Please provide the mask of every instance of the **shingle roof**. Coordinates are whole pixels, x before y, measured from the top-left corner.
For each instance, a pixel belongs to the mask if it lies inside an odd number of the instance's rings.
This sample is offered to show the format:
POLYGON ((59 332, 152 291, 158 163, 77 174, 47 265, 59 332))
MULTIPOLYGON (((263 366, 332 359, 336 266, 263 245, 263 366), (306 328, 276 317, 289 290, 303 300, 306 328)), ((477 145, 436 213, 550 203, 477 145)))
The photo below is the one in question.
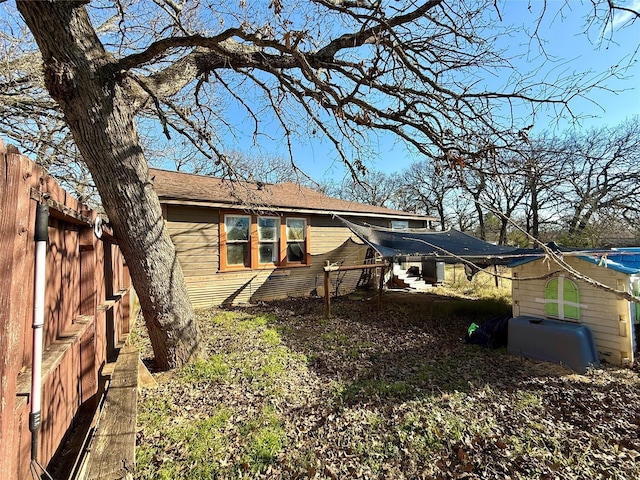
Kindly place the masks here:
POLYGON ((392 217, 402 219, 434 220, 432 217, 334 198, 292 182, 258 185, 246 182, 235 182, 219 178, 157 169, 150 169, 156 191, 163 203, 197 203, 244 208, 261 208, 278 211, 286 209, 291 210, 344 213, 355 213, 366 216, 392 217))

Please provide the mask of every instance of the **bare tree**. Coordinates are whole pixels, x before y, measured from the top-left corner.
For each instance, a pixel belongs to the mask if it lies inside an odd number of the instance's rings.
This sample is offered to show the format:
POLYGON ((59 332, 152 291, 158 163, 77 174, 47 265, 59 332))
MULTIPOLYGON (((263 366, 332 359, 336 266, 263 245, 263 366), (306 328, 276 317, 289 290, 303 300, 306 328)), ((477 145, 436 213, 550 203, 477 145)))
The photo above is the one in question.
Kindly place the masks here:
MULTIPOLYGON (((515 28, 502 23, 498 6, 493 0, 473 0, 469 2, 424 1, 348 0, 201 2, 172 0, 99 2, 77 1, 15 1, 37 45, 37 49, 23 47, 21 54, 41 56, 43 78, 24 67, 0 88, 4 99, 26 88, 43 109, 48 108, 66 124, 96 186, 132 274, 159 367, 180 366, 198 350, 198 338, 180 267, 164 224, 158 199, 154 191, 139 131, 153 118, 168 140, 179 135, 204 158, 232 176, 234 167, 226 154, 237 127, 226 113, 240 109, 245 113, 243 129, 249 129, 257 145, 277 127, 277 135, 289 148, 295 139, 319 134, 329 141, 354 176, 362 175, 370 131, 392 132, 422 154, 454 164, 469 164, 508 143, 517 131, 517 119, 496 116, 504 108, 534 113, 540 104, 554 105, 562 112, 573 99, 585 95, 616 71, 586 77, 580 73, 534 81, 528 73, 513 70, 513 57, 496 45, 515 28), (480 130, 494 133, 495 145, 475 145, 464 140, 480 130), (487 89, 482 82, 487 73, 508 79, 497 89, 487 89)), ((596 17, 611 12, 611 2, 594 0, 596 17)), ((531 35, 535 39, 537 19, 533 18, 531 35)), ((25 98, 17 109, 34 100, 25 98)))
POLYGON ((382 172, 371 170, 366 170, 356 178, 349 175, 344 178, 340 184, 333 186, 330 190, 331 194, 343 199, 377 206, 381 206, 389 208, 396 208, 396 196, 398 189, 398 184, 395 174, 388 175, 382 172))
POLYGON ((573 173, 565 177, 561 193, 565 201, 570 207, 567 229, 570 235, 578 234, 586 228, 594 216, 607 210, 614 209, 623 216, 633 212, 638 212, 638 202, 634 193, 640 183, 640 117, 635 117, 617 126, 592 129, 584 133, 570 132, 566 136, 561 154, 566 171, 573 173))
POLYGON ((408 168, 401 173, 402 182, 403 208, 408 210, 427 214, 436 215, 439 220, 441 230, 446 230, 450 223, 452 213, 448 206, 453 203, 454 198, 458 192, 454 176, 450 171, 439 169, 432 161, 427 160, 419 162, 415 162, 408 168))
POLYGON ((560 149, 559 145, 560 139, 547 133, 543 133, 522 143, 518 152, 521 156, 521 172, 525 176, 526 192, 524 211, 524 227, 526 232, 534 238, 540 239, 545 226, 557 224, 557 219, 563 208, 561 199, 558 193, 559 186, 568 174, 563 168, 563 163, 558 153, 560 149))
POLYGON ((503 213, 499 218, 499 231, 497 239, 498 244, 503 245, 507 243, 508 228, 515 212, 522 206, 524 200, 529 192, 526 177, 521 172, 522 158, 519 153, 504 150, 492 167, 494 171, 489 175, 484 176, 485 182, 485 188, 479 192, 479 200, 491 209, 503 213))

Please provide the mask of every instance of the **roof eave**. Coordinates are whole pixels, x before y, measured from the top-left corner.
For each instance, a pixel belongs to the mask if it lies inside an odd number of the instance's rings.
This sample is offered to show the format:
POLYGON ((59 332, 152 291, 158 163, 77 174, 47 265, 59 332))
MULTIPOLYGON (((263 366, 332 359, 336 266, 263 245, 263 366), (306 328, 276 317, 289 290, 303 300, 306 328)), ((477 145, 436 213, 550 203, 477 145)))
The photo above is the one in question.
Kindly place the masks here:
POLYGON ((378 218, 408 220, 425 221, 437 221, 436 217, 400 212, 397 214, 390 212, 372 212, 349 210, 333 210, 306 208, 260 205, 247 205, 232 203, 201 200, 187 200, 178 198, 162 197, 161 195, 160 200, 161 204, 174 205, 197 206, 204 207, 256 211, 264 211, 284 213, 312 214, 323 215, 332 215, 334 214, 346 216, 373 217, 378 218))

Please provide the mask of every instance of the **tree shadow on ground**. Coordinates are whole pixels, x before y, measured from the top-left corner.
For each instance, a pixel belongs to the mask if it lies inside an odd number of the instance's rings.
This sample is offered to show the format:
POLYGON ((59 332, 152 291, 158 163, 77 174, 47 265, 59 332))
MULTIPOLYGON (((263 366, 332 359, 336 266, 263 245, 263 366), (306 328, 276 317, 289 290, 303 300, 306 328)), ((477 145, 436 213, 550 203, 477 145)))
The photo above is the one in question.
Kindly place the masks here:
POLYGON ((483 389, 506 391, 541 388, 541 382, 581 377, 565 366, 525 359, 508 353, 506 348, 493 349, 465 343, 465 334, 471 322, 480 323, 509 311, 511 307, 498 300, 479 300, 396 292, 384 296, 382 309, 378 310, 375 296, 354 300, 348 297, 333 299, 331 319, 324 319, 322 299, 290 299, 259 305, 260 309, 274 314, 284 344, 292 350, 307 355, 309 366, 316 374, 341 383, 340 401, 352 405, 362 402, 400 402, 446 392, 469 393, 483 389))

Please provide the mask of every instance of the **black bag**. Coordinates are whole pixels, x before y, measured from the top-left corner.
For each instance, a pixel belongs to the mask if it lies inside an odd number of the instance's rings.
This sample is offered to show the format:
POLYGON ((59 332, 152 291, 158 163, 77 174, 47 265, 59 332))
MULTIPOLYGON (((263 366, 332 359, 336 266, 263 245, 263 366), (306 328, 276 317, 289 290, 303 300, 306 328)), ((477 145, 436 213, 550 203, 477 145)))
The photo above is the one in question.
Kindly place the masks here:
POLYGON ((485 346, 492 348, 499 348, 507 346, 508 338, 508 321, 512 318, 511 314, 502 314, 491 319, 474 329, 471 326, 466 336, 466 342, 470 344, 475 344, 485 346))

